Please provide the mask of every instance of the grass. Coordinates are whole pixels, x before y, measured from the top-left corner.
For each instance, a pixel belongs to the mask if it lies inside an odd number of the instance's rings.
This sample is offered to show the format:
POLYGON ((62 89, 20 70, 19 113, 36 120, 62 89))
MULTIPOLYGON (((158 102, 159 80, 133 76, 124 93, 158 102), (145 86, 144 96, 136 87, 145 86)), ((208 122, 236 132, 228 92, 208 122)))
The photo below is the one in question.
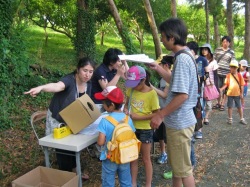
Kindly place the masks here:
MULTIPOLYGON (((43 165, 43 156, 41 151, 37 153, 40 149, 29 124, 29 116, 34 111, 46 109, 48 107, 52 94, 46 93, 41 93, 36 99, 26 96, 17 97, 22 104, 23 113, 19 115, 15 113, 13 116, 16 120, 11 129, 0 133, 0 138, 1 142, 0 147, 0 186, 9 186, 11 181, 23 174, 39 165, 43 165)), ((76 56, 71 40, 64 35, 57 33, 49 29, 47 30, 48 34, 48 42, 46 47, 45 44, 45 37, 43 29, 35 26, 30 26, 26 31, 26 46, 28 50, 29 64, 39 64, 42 68, 46 68, 52 72, 61 72, 61 75, 71 72, 75 69, 76 61, 76 56)), ((100 46, 100 35, 96 35, 96 60, 99 65, 107 49, 111 47, 115 47, 125 51, 125 49, 119 37, 110 35, 106 35, 104 39, 104 45, 100 46)), ((53 74, 49 74, 45 77, 39 72, 29 78, 31 82, 29 86, 37 86, 40 82, 45 83, 52 79, 58 80, 53 74)), ((153 44, 151 35, 145 35, 144 48, 144 53, 148 55, 152 58, 155 58, 154 44, 153 44)), ((241 43, 235 50, 237 59, 241 57, 243 50, 241 43)), ((132 40, 139 52, 140 50, 138 41, 132 37, 132 40)), ((163 47, 163 53, 167 53, 163 47)))

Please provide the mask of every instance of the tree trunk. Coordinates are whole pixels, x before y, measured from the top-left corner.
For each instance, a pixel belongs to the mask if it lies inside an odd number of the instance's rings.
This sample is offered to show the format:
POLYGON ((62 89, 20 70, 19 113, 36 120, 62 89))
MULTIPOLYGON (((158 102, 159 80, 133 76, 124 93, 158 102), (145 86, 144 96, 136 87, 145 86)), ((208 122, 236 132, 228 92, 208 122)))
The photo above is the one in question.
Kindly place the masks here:
POLYGON ((117 28, 122 39, 124 45, 128 54, 132 54, 137 53, 137 51, 135 47, 133 45, 128 33, 127 29, 124 27, 118 11, 116 6, 113 0, 108 0, 110 10, 113 17, 115 21, 117 28))
POLYGON ((176 4, 176 0, 171 0, 171 13, 172 17, 177 17, 177 13, 176 6, 177 8, 176 4))
POLYGON ((205 8, 206 22, 206 42, 209 43, 210 43, 210 26, 209 15, 209 11, 208 0, 205 0, 205 8))
POLYGON ((243 55, 245 59, 249 62, 250 60, 250 46, 249 48, 250 44, 250 2, 249 0, 245 0, 245 37, 244 35, 245 40, 244 53, 243 55))
POLYGON ((230 48, 232 48, 233 50, 234 46, 234 31, 233 16, 233 11, 232 4, 233 0, 227 0, 227 9, 226 13, 227 21, 227 27, 228 35, 231 39, 231 44, 230 48))
POLYGON ((155 50, 156 58, 158 58, 161 54, 162 53, 160 40, 158 36, 158 31, 155 21, 152 9, 150 3, 150 1, 148 0, 143 0, 145 9, 147 14, 149 24, 152 32, 153 40, 155 46, 155 50))
POLYGON ((217 15, 213 15, 214 29, 214 43, 215 49, 219 47, 221 44, 220 40, 219 27, 218 22, 216 16, 217 15))
POLYGON ((95 59, 95 35, 96 31, 95 26, 95 18, 93 12, 91 12, 94 8, 92 7, 95 0, 88 0, 87 4, 85 0, 77 0, 77 6, 78 10, 77 15, 77 22, 76 39, 74 42, 77 53, 77 57, 80 58, 85 57, 89 57, 93 59, 95 59))

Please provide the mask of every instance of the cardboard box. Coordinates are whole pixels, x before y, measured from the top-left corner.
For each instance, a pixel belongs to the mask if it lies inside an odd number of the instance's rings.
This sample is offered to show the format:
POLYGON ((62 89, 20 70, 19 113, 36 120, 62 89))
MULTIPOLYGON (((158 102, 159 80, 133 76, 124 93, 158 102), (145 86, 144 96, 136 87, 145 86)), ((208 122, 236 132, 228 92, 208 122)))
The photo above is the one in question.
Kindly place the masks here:
POLYGON ((29 172, 24 175, 13 181, 12 182, 12 187, 78 187, 78 185, 79 179, 77 174, 76 176, 76 173, 58 170, 55 169, 38 166, 38 167, 29 172))
POLYGON ((79 98, 78 98, 72 103, 60 112, 59 113, 60 115, 68 126, 69 126, 73 133, 74 134, 76 134, 88 126, 96 120, 101 114, 99 109, 87 94, 84 94, 84 95, 79 98))

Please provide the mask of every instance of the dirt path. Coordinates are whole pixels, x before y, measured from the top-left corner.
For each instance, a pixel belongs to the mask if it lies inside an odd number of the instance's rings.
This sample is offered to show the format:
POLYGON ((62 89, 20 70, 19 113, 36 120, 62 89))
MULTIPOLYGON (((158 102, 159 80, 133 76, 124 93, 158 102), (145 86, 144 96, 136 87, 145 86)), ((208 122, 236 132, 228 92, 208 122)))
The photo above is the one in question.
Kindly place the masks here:
MULTIPOLYGON (((233 125, 227 125, 227 110, 223 111, 213 110, 209 125, 203 127, 203 140, 197 140, 195 146, 197 161, 197 165, 195 169, 195 174, 196 186, 203 187, 236 187, 243 186, 245 187, 250 186, 250 95, 246 99, 246 107, 244 111, 245 118, 249 125, 243 125, 239 123, 240 119, 236 110, 233 111, 233 117, 234 121, 233 125)), ((171 186, 171 180, 163 179, 162 174, 164 170, 170 171, 170 168, 166 165, 162 166, 154 162, 154 177, 153 182, 155 186, 171 186)), ((141 176, 141 181, 143 181, 143 172, 141 176)))

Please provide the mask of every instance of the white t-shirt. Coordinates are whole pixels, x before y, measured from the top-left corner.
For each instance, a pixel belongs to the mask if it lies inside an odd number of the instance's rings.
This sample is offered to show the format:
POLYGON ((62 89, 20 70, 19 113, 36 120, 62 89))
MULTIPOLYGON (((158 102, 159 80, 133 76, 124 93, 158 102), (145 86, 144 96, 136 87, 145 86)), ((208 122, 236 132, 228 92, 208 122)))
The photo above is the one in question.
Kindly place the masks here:
POLYGON ((214 72, 212 71, 215 71, 219 67, 216 60, 212 60, 214 61, 211 61, 207 67, 207 69, 209 73, 209 79, 206 80, 206 85, 210 85, 211 83, 214 84, 214 72))

